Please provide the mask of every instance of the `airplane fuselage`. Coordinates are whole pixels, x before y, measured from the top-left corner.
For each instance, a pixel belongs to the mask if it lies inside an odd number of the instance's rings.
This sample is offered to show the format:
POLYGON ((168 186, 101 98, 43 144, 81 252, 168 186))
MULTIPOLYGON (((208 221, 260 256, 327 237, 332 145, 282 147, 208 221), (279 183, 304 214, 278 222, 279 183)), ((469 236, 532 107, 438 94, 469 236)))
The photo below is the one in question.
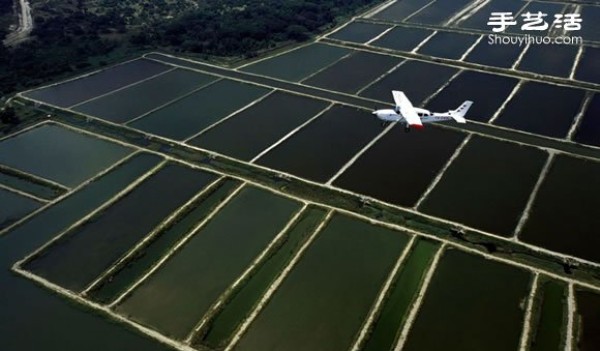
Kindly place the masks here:
POLYGON ((468 100, 463 102, 457 109, 439 113, 420 108, 415 108, 410 101, 402 91, 393 90, 392 95, 396 106, 392 109, 382 109, 372 112, 376 117, 382 121, 384 125, 391 123, 398 123, 403 124, 407 133, 411 128, 422 129, 426 123, 443 122, 453 120, 459 123, 466 123, 465 115, 474 102, 468 100))
MULTIPOLYGON (((453 117, 447 113, 433 113, 425 109, 415 108, 423 124, 428 123, 450 121, 448 120, 453 120, 453 117)), ((398 113, 393 109, 383 109, 372 112, 376 117, 384 122, 392 123, 393 122, 397 122, 402 124, 406 124, 406 121, 402 115, 398 113)))

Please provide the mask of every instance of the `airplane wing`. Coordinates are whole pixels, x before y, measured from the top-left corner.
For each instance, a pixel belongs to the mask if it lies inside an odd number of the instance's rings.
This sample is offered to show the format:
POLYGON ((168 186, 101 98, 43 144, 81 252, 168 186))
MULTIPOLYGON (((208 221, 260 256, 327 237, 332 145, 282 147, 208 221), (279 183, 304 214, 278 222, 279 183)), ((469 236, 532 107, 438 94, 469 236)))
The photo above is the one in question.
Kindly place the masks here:
POLYGON ((413 126, 422 127, 422 123, 420 118, 417 113, 414 107, 410 101, 403 92, 399 91, 392 91, 393 96, 395 103, 399 110, 400 114, 404 117, 408 124, 408 125, 413 126))

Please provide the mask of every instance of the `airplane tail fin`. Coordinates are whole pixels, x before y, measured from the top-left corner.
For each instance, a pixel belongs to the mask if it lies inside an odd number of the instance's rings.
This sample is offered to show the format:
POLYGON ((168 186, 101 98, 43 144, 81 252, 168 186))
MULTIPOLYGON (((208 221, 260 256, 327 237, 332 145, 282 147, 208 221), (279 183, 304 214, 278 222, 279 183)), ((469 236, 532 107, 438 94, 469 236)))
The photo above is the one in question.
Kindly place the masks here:
POLYGON ((465 101, 460 107, 455 110, 451 111, 450 110, 450 115, 453 117, 456 122, 461 123, 466 123, 465 116, 472 105, 474 103, 471 101, 465 101))

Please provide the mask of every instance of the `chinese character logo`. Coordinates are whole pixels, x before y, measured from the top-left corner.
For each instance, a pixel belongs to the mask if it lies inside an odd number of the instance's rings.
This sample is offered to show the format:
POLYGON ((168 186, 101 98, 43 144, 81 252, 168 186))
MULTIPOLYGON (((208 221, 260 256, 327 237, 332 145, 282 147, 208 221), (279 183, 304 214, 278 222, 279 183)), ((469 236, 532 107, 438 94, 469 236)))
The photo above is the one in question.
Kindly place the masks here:
MULTIPOLYGON (((549 15, 540 11, 533 13, 528 11, 520 15, 522 19, 521 31, 546 31, 551 25, 545 20, 549 15)), ((512 12, 492 12, 486 25, 493 27, 492 32, 503 32, 510 27, 519 24, 515 18, 512 12)), ((577 31, 581 30, 582 24, 581 14, 575 13, 570 13, 566 14, 554 14, 554 20, 551 24, 556 28, 561 28, 567 31, 577 31)))

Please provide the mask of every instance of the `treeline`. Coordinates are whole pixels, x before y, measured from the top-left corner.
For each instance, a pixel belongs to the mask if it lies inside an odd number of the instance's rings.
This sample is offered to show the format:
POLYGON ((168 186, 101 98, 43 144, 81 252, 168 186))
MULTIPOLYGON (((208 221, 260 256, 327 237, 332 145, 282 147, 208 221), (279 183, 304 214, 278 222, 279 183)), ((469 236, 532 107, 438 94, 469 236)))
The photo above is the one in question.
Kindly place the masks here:
POLYGON ((250 56, 258 51, 268 49, 282 42, 307 40, 311 36, 328 26, 335 25, 336 18, 353 12, 375 0, 330 0, 314 1, 292 0, 287 1, 273 0, 230 0, 208 2, 203 7, 172 22, 154 27, 155 29, 141 32, 132 38, 133 43, 140 45, 157 45, 178 48, 184 51, 219 56, 234 56, 243 55, 250 56))
POLYGON ((86 68, 93 64, 102 64, 102 58, 115 52, 134 52, 151 49, 163 49, 214 56, 237 56, 249 57, 282 43, 307 40, 311 36, 335 24, 336 18, 352 13, 363 6, 382 0, 331 0, 313 1, 291 0, 210 0, 199 2, 199 8, 164 23, 150 23, 145 26, 128 27, 123 17, 116 11, 108 11, 98 16, 82 8, 78 11, 54 16, 35 17, 32 39, 10 50, 0 45, 0 96, 40 84, 59 75, 86 68))
POLYGON ((120 25, 118 17, 112 18, 100 18, 94 15, 79 12, 66 16, 58 16, 45 19, 40 17, 34 18, 35 25, 31 34, 32 39, 22 43, 11 50, 0 45, 0 95, 6 94, 45 82, 61 74, 86 68, 90 65, 90 58, 108 54, 121 44, 117 42, 101 38, 102 33, 110 33, 120 25))

